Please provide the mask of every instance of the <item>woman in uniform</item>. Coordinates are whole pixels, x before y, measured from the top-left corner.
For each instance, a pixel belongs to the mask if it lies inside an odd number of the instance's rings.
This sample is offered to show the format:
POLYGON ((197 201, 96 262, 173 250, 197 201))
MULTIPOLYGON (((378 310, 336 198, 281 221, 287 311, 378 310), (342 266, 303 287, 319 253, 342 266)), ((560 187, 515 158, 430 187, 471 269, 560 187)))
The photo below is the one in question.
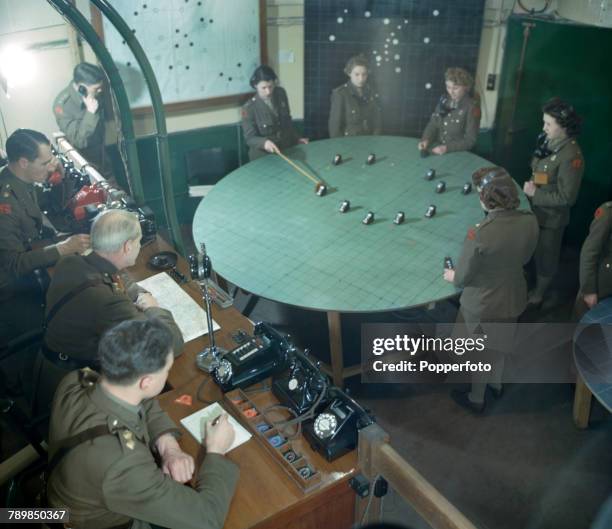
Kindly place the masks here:
POLYGON ((382 125, 382 116, 378 93, 368 81, 369 75, 369 65, 367 59, 362 55, 358 55, 349 59, 344 69, 344 73, 349 77, 349 81, 338 87, 332 91, 329 121, 329 134, 330 138, 346 136, 377 135, 381 133, 382 125))
POLYGON ((242 108, 242 126, 245 140, 249 148, 249 159, 253 160, 269 153, 278 153, 282 150, 300 143, 307 144, 309 139, 300 138, 293 125, 289 104, 286 92, 283 88, 277 85, 278 78, 273 69, 265 65, 261 65, 254 72, 250 80, 250 85, 256 90, 256 94, 242 108))
POLYGON ((576 138, 579 133, 581 120, 572 106, 558 98, 554 98, 543 105, 543 131, 541 135, 531 163, 532 173, 531 179, 524 184, 524 192, 528 197, 538 220, 540 231, 538 245, 535 253, 536 285, 529 295, 529 303, 536 306, 541 304, 557 270, 563 234, 570 218, 570 209, 576 201, 584 170, 584 160, 576 138))
POLYGON ((478 97, 471 95, 474 82, 472 76, 465 70, 461 68, 448 68, 445 73, 445 81, 447 94, 443 94, 422 135, 418 148, 423 154, 433 153, 439 155, 452 152, 469 150, 475 146, 480 126, 481 112, 478 97))
MULTIPOLYGON (((469 229, 456 268, 444 270, 444 279, 463 289, 454 335, 458 337, 469 337, 480 323, 514 323, 527 305, 527 286, 523 272, 524 265, 531 259, 538 240, 538 225, 533 212, 518 210, 519 202, 517 184, 502 167, 491 167, 478 172, 481 207, 489 213, 481 223, 469 229)), ((470 393, 455 390, 450 394, 457 403, 475 412, 483 412, 485 405, 485 392, 488 384, 496 396, 501 396, 505 347, 512 343, 513 335, 513 326, 507 325, 488 333, 486 348, 482 353, 468 359, 491 363, 490 373, 473 373, 470 393)))

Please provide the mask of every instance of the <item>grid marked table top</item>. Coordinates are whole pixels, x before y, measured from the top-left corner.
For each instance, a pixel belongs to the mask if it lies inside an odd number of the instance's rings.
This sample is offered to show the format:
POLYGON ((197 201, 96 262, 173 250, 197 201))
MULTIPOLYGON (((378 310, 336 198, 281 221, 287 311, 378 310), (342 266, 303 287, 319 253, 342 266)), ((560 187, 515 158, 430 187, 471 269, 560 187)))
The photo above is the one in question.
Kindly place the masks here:
POLYGON ((464 195, 460 192, 475 170, 492 163, 469 152, 454 153, 421 159, 414 138, 383 136, 363 136, 322 140, 288 149, 284 154, 310 173, 325 181, 330 189, 324 197, 315 195, 315 184, 299 173, 278 156, 269 155, 244 165, 221 180, 198 206, 193 222, 193 234, 196 245, 205 242, 215 270, 229 281, 252 293, 279 302, 315 310, 346 312, 377 312, 422 305, 456 294, 456 289, 442 278, 444 256, 449 255, 457 261, 468 228, 484 218, 476 192, 464 195), (404 211, 406 219, 400 226, 392 223, 397 211, 404 211), (369 210, 375 213, 374 224, 365 225, 361 222, 369 210), (340 214, 339 207, 343 200, 350 200, 351 210, 340 214), (424 175, 430 167, 437 171, 433 181, 424 180, 424 175), (438 209, 433 219, 424 216, 431 203, 438 209), (434 190, 439 181, 446 182, 446 191, 439 194, 434 190), (376 161, 372 166, 365 163, 368 153, 375 153, 376 161), (331 163, 335 154, 340 154, 344 161, 336 167, 331 163))

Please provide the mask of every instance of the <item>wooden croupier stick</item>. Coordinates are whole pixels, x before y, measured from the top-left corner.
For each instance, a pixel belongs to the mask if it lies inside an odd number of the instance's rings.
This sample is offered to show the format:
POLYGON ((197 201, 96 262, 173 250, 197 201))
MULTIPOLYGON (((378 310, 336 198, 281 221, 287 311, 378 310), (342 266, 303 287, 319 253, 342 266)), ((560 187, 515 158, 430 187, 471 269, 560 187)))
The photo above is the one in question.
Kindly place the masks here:
POLYGON ((325 194, 327 190, 325 183, 315 177, 304 170, 287 157, 280 152, 277 152, 278 156, 279 156, 301 174, 309 179, 316 184, 315 192, 321 196, 325 194))

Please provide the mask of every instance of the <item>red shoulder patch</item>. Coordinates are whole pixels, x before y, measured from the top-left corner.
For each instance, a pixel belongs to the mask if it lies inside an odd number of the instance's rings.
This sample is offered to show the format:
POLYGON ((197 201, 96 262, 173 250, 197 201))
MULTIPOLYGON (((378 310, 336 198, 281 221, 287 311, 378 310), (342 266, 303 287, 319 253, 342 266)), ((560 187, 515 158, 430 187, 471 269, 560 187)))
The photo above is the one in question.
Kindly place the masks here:
POLYGON ((184 394, 174 400, 176 401, 175 402, 183 405, 190 406, 192 405, 192 398, 190 395, 184 394))
POLYGON ((574 169, 579 169, 582 167, 583 163, 582 159, 580 158, 574 158, 576 159, 572 160, 571 164, 574 169))
POLYGON ((467 233, 467 239, 471 240, 475 240, 476 236, 476 231, 473 229, 475 228, 470 228, 467 233))
POLYGON ((0 204, 0 214, 11 214, 12 212, 12 208, 11 204, 0 204))
POLYGON ((472 111, 473 116, 478 119, 481 117, 481 109, 479 106, 475 106, 472 111))
POLYGON ((59 115, 62 115, 63 113, 63 107, 59 105, 56 105, 54 109, 54 112, 59 115))
POLYGON ((604 211, 602 207, 600 207, 595 211, 594 216, 595 219, 599 219, 604 213, 604 211))

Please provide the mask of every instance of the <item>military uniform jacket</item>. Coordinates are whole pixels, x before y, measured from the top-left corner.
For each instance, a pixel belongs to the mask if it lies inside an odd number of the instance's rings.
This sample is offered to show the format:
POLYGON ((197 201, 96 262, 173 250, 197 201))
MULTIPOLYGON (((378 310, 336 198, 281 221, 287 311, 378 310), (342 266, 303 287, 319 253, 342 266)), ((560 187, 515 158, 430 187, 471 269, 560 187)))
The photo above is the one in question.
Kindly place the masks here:
POLYGON ((264 146, 266 140, 272 140, 281 150, 297 144, 299 137, 293 125, 287 94, 282 87, 275 87, 272 96, 272 108, 264 101, 256 95, 249 100, 242 108, 242 127, 246 143, 250 147, 249 156, 251 160, 265 155, 264 146))
POLYGON ((465 95, 458 103, 456 108, 452 109, 446 116, 439 102, 422 135, 422 140, 429 143, 428 149, 440 145, 446 145, 448 152, 464 151, 472 149, 476 143, 480 127, 481 111, 480 106, 470 95, 465 95))
POLYGON ((58 353, 62 353, 86 364, 95 359, 99 340, 104 332, 114 325, 127 320, 157 317, 167 324, 173 335, 173 350, 176 357, 182 352, 183 342, 182 335, 170 312, 159 307, 152 307, 143 312, 133 304, 139 293, 146 291, 120 274, 114 265, 93 251, 87 256, 73 255, 62 258, 57 265, 47 293, 47 314, 63 296, 88 280, 97 280, 100 284, 84 289, 62 306, 49 323, 45 336, 45 343, 49 349, 58 353))
POLYGON ((334 137, 368 135, 377 135, 381 133, 382 127, 382 114, 379 99, 379 94, 372 91, 369 85, 365 85, 362 96, 351 82, 347 82, 332 91, 329 121, 329 137, 334 137))
POLYGON ((532 212, 513 210, 492 210, 481 224, 469 229, 456 267, 454 285, 464 289, 460 299, 461 306, 484 321, 516 317, 524 311, 527 303, 527 287, 522 268, 530 259, 536 248, 539 232, 536 219, 532 212))
POLYGON ((583 244, 580 256, 580 267, 579 271, 580 281, 580 290, 583 295, 597 293, 599 300, 612 295, 612 202, 606 202, 597 209, 590 227, 589 233, 583 244))
POLYGON ((85 374, 81 371, 74 371, 65 377, 59 387, 53 403, 50 426, 49 454, 52 458, 64 440, 95 426, 106 425, 110 433, 78 445, 65 455, 52 472, 47 489, 49 502, 52 507, 66 507, 70 509, 70 526, 76 529, 102 529, 123 524, 134 518, 132 529, 149 528, 150 523, 173 529, 209 529, 222 527, 236 486, 239 471, 236 465, 221 455, 209 454, 200 468, 196 470, 198 480, 194 489, 176 482, 162 472, 157 465, 152 452, 157 438, 166 433, 179 433, 175 425, 160 408, 156 399, 145 401, 138 407, 123 402, 111 395, 98 383, 96 373, 85 374))
POLYGON ((530 200, 540 226, 548 228, 558 228, 566 226, 569 222, 570 214, 570 209, 576 201, 584 171, 584 162, 580 147, 573 138, 567 138, 557 142, 551 142, 549 148, 553 151, 548 157, 541 159, 534 157, 531 164, 532 176, 531 180, 537 184, 536 192, 530 200))
POLYGON ((81 96, 74 88, 72 81, 56 98, 53 104, 53 111, 59 128, 66 136, 71 145, 85 153, 99 157, 105 141, 105 132, 102 104, 101 100, 96 113, 88 112, 81 96))
POLYGON ((18 280, 36 269, 51 266, 59 259, 60 255, 55 245, 34 249, 32 243, 40 239, 43 230, 42 215, 37 203, 34 187, 20 180, 6 166, 0 173, 0 300, 7 299, 13 295, 13 288, 18 280))

